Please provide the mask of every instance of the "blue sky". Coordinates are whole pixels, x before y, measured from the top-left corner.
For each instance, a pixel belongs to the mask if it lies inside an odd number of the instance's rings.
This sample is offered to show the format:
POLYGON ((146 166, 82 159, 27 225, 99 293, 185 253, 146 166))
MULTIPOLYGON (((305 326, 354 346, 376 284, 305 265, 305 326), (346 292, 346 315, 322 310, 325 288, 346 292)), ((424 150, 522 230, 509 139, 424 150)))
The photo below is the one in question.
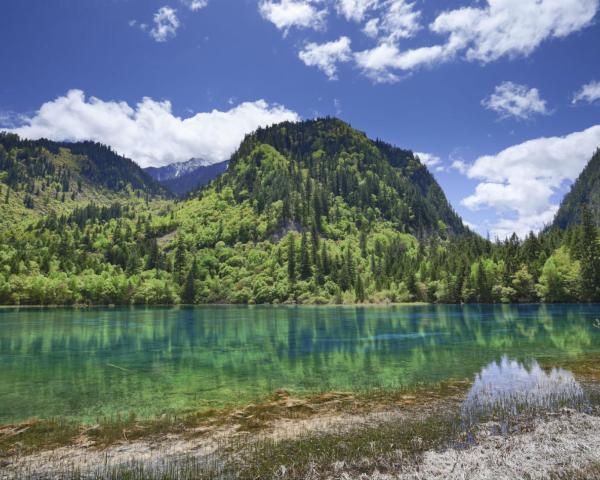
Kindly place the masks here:
POLYGON ((24 136, 76 140, 90 138, 105 142, 147 167, 200 156, 216 162, 227 157, 247 131, 271 122, 336 114, 369 135, 421 153, 459 213, 480 232, 503 236, 514 230, 521 234, 549 222, 562 195, 600 144, 600 46, 599 0, 197 0, 5 0, 0 18, 0 128, 13 130, 24 136))

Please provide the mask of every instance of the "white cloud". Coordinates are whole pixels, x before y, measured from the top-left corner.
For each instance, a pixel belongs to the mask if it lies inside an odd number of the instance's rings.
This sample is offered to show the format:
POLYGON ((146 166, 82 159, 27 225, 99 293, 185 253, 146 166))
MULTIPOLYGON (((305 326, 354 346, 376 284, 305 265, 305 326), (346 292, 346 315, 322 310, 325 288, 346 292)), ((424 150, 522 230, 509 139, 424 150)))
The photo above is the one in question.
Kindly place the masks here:
MULTIPOLYGON (((479 6, 458 8, 440 13, 429 26, 430 32, 446 38, 439 43, 419 46, 409 49, 401 49, 399 43, 402 39, 411 38, 421 29, 420 21, 422 16, 415 3, 407 0, 335 0, 336 12, 349 21, 364 22, 362 30, 367 36, 376 40, 377 44, 372 48, 354 53, 355 62, 361 71, 376 82, 393 82, 400 78, 399 72, 435 65, 462 57, 469 61, 485 63, 504 57, 528 56, 545 41, 554 38, 562 38, 589 25, 597 12, 600 0, 482 0, 474 3, 479 6)), ((284 3, 294 4, 298 10, 311 11, 306 17, 311 18, 317 10, 313 5, 320 0, 280 0, 284 3)), ((326 13, 324 9, 318 23, 320 27, 326 13)), ((288 23, 281 21, 281 28, 286 28, 288 23)), ((270 5, 275 0, 262 0, 270 5)), ((312 24, 307 19, 304 26, 312 24)))
POLYGON ((413 152, 417 157, 418 155, 420 162, 429 168, 438 167, 441 165, 441 158, 433 154, 424 152, 413 152))
POLYGON ((469 166, 467 163, 462 160, 458 159, 460 160, 454 160, 450 166, 450 168, 455 170, 462 174, 466 174, 467 170, 468 170, 469 166))
POLYGON ((396 82, 400 77, 392 70, 402 70, 407 71, 419 67, 434 64, 452 53, 443 46, 423 47, 409 50, 401 52, 395 44, 385 42, 372 49, 359 52, 354 54, 355 61, 358 67, 369 77, 377 83, 396 82))
POLYGON ((470 178, 481 180, 473 194, 463 199, 462 204, 473 210, 484 207, 491 207, 497 211, 499 219, 493 227, 493 232, 500 237, 511 229, 521 235, 525 234, 530 230, 539 230, 545 223, 550 222, 558 206, 552 203, 552 197, 565 181, 575 180, 600 144, 600 125, 595 125, 585 130, 560 137, 543 137, 512 146, 494 155, 488 155, 480 157, 466 169, 466 175, 470 178))
POLYGON ((499 114, 501 118, 513 117, 517 119, 525 120, 530 118, 536 114, 546 115, 550 113, 546 106, 546 101, 541 99, 538 91, 535 87, 530 89, 526 86, 517 84, 510 82, 504 82, 495 87, 494 93, 482 101, 482 106, 499 114))
POLYGON ((364 34, 371 38, 375 38, 378 36, 379 32, 379 19, 377 18, 373 18, 366 22, 362 30, 364 34))
POLYGON ((482 8, 466 7, 442 13, 435 20, 431 26, 433 32, 450 35, 450 39, 463 46, 466 50, 466 59, 489 62, 504 56, 529 55, 546 39, 564 37, 589 25, 598 9, 598 0, 487 0, 487 5, 482 8))
POLYGON ((164 42, 176 36, 180 23, 176 14, 176 10, 168 6, 163 6, 154 15, 153 22, 154 20, 154 26, 150 31, 150 35, 158 42, 164 42))
POLYGON ((263 100, 242 103, 229 110, 198 113, 188 118, 181 118, 172 114, 170 101, 157 101, 146 97, 134 107, 130 107, 126 102, 104 101, 94 97, 87 99, 81 90, 71 90, 66 95, 43 104, 33 117, 26 120, 22 126, 9 130, 28 139, 47 138, 58 141, 71 141, 94 140, 111 146, 118 152, 134 160, 142 166, 159 166, 196 157, 205 158, 210 164, 228 159, 246 134, 259 127, 284 121, 296 121, 300 119, 296 113, 276 104, 269 104, 263 100))
POLYGON ((186 6, 188 8, 193 11, 196 11, 200 10, 208 5, 208 0, 180 0, 182 4, 186 6))
POLYGON ((574 104, 583 101, 590 103, 600 100, 600 81, 592 81, 587 84, 583 85, 579 91, 575 93, 572 102, 574 104))
POLYGON ((421 28, 419 21, 421 14, 418 10, 415 10, 415 4, 402 0, 387 0, 384 4, 383 13, 381 14, 379 24, 379 33, 384 34, 383 40, 390 42, 394 42, 404 38, 410 38, 421 28))
POLYGON ((286 35, 291 27, 302 28, 309 28, 317 30, 324 28, 324 22, 327 12, 325 9, 319 10, 311 0, 282 0, 278 1, 272 0, 261 0, 259 7, 259 11, 262 17, 274 24, 279 30, 283 30, 286 35))
POLYGON ((367 11, 377 6, 380 0, 337 0, 336 7, 337 12, 349 21, 361 22, 365 17, 367 11))
POLYGON ((337 63, 349 61, 351 58, 350 38, 342 36, 338 40, 322 44, 312 43, 307 44, 299 54, 299 58, 308 66, 315 66, 324 72, 331 81, 337 79, 337 63))

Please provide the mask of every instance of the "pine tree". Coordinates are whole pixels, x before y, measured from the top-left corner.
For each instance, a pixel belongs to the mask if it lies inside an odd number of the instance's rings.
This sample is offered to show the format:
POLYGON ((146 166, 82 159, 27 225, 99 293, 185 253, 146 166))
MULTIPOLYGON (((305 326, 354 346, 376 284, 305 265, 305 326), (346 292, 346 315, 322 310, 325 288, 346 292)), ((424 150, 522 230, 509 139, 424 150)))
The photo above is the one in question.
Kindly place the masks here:
POLYGON ((582 210, 582 231, 580 253, 581 251, 581 279, 582 295, 585 301, 596 301, 600 299, 600 252, 595 225, 588 207, 585 204, 582 210))
POLYGON ((355 285, 355 292, 357 301, 361 303, 365 301, 365 290, 363 280, 360 271, 357 275, 355 285))
POLYGON ((173 264, 174 269, 175 277, 178 284, 181 284, 183 277, 183 270, 185 263, 185 244, 183 240, 183 236, 179 235, 177 239, 176 247, 175 251, 174 266, 173 264))
POLYGON ((160 267, 160 252, 156 238, 151 239, 150 251, 147 262, 146 269, 149 270, 154 269, 154 268, 158 270, 160 267))
POLYGON ((294 283, 296 280, 296 258, 295 239, 294 234, 290 233, 288 236, 288 250, 287 254, 288 266, 288 277, 290 282, 294 283))
POLYGON ((305 280, 311 277, 311 269, 310 256, 308 248, 308 241, 307 236, 304 231, 301 238, 300 265, 300 274, 301 278, 305 280))
POLYGON ((181 297, 182 303, 189 304, 194 304, 196 301, 196 294, 195 281, 198 276, 198 272, 196 259, 194 259, 191 267, 186 278, 185 283, 181 297))

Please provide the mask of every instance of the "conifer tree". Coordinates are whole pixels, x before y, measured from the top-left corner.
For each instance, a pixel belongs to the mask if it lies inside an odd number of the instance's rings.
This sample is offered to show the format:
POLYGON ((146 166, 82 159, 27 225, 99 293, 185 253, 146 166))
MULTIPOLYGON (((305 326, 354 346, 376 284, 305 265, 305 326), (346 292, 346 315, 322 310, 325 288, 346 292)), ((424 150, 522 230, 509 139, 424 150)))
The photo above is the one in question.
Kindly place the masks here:
POLYGON ((288 236, 288 250, 287 254, 288 268, 288 278, 290 282, 294 283, 296 280, 296 259, 295 238, 292 232, 288 236))
POLYGON ((365 290, 363 280, 360 271, 357 275, 355 284, 355 288, 356 300, 361 303, 365 301, 365 290))
POLYGON ((303 232, 301 237, 300 266, 300 275, 302 279, 307 280, 311 275, 311 269, 310 256, 308 248, 308 242, 306 232, 303 232))
POLYGON ((600 299, 599 293, 600 285, 600 250, 597 237, 596 228, 593 222, 591 214, 588 207, 585 204, 582 210, 582 231, 580 251, 581 257, 581 287, 584 300, 589 301, 596 301, 600 299))
POLYGON ((191 267, 186 278, 185 283, 183 290, 181 299, 182 303, 189 304, 194 304, 196 301, 196 294, 195 281, 198 276, 198 272, 196 259, 194 259, 191 267))

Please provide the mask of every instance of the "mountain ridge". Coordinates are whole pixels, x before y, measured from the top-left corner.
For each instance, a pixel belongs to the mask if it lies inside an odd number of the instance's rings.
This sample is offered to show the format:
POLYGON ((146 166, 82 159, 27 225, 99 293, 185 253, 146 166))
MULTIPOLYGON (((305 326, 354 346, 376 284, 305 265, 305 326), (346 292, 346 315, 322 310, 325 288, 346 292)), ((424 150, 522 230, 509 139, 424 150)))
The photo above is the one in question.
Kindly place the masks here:
POLYGON ((592 219, 596 225, 600 225, 600 148, 598 148, 572 185, 570 190, 563 198, 553 221, 552 226, 563 229, 575 224, 580 224, 582 220, 582 211, 584 204, 589 209, 592 219))
POLYGON ((185 162, 178 162, 161 167, 148 167, 143 169, 148 173, 156 180, 175 195, 182 196, 195 189, 202 187, 213 180, 226 170, 229 162, 228 160, 211 164, 204 160, 195 158, 185 162))

